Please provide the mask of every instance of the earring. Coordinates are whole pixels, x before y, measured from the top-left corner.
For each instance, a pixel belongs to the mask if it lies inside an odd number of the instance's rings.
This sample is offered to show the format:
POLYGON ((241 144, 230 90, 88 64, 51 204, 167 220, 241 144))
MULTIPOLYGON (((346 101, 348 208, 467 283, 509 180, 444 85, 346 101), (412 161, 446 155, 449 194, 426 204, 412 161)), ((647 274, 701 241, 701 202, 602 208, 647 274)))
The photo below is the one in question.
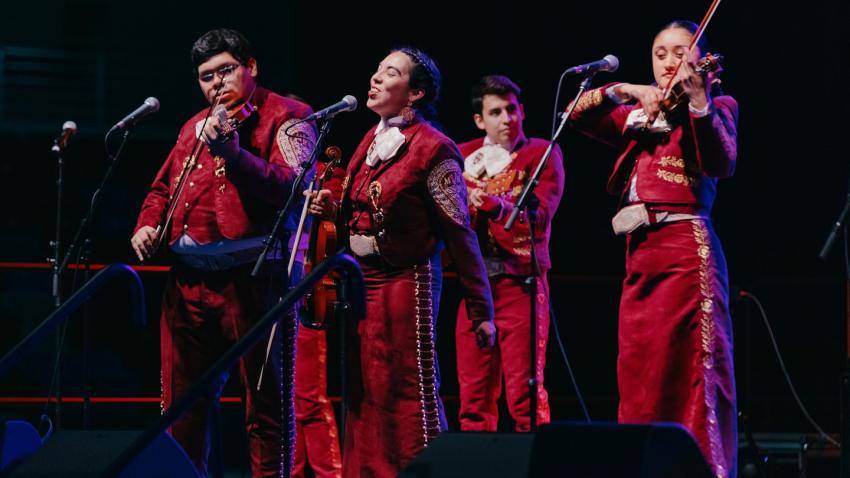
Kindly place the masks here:
POLYGON ((403 107, 400 113, 405 123, 410 123, 416 118, 416 112, 410 105, 403 107))

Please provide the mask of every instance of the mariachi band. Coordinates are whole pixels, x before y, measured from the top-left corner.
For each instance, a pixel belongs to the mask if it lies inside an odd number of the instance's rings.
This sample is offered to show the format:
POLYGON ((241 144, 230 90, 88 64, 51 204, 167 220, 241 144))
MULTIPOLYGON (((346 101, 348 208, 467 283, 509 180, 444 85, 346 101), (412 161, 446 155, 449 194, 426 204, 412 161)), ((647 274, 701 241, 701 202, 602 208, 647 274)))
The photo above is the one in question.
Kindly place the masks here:
MULTIPOLYGON (((326 313, 304 304, 286 313, 267 344, 258 345, 239 361, 252 476, 304 476, 308 464, 315 476, 393 477, 448 426, 439 392, 440 376, 435 337, 445 258, 457 272, 463 299, 457 312, 456 339, 462 431, 496 431, 503 381, 507 408, 520 433, 551 420, 543 373, 549 321, 549 243, 552 220, 564 192, 563 156, 556 144, 537 178, 533 207, 514 212, 520 192, 539 166, 551 141, 525 135, 521 88, 504 75, 485 76, 471 90, 472 119, 482 137, 457 144, 434 124, 442 79, 436 63, 427 53, 412 47, 395 48, 379 61, 369 83, 366 106, 378 116, 350 157, 306 172, 318 135, 309 105, 259 86, 257 60, 247 39, 234 29, 215 29, 198 38, 190 52, 198 83, 209 105, 186 121, 143 203, 130 244, 141 261, 166 247, 173 263, 162 300, 161 323, 162 407, 166 407, 270 309, 311 263, 316 242, 333 241, 355 257, 364 275, 366 314, 345 336, 347 347, 345 426, 341 442, 326 388, 326 332, 294 325, 308 313, 326 313), (307 227, 294 207, 284 219, 281 245, 270 249, 263 244, 288 196, 302 197, 307 227), (260 274, 251 274, 256 258, 266 250, 260 274), (312 187, 293 191, 300 174, 312 187), (518 211, 521 220, 505 228, 518 211), (320 237, 327 226, 334 237, 320 237)), ((607 188, 621 199, 612 223, 615 233, 626 235, 626 269, 619 314, 619 421, 626 423, 679 422, 692 434, 716 477, 736 475, 736 410, 726 265, 710 216, 718 178, 733 175, 736 158, 737 102, 719 90, 716 65, 696 24, 676 20, 657 31, 651 51, 654 85, 613 83, 583 93, 573 105, 570 120, 579 131, 620 151, 607 188)), ((210 444, 207 401, 201 400, 168 430, 205 477, 210 444)), ((217 398, 228 377, 219 379, 217 398)))

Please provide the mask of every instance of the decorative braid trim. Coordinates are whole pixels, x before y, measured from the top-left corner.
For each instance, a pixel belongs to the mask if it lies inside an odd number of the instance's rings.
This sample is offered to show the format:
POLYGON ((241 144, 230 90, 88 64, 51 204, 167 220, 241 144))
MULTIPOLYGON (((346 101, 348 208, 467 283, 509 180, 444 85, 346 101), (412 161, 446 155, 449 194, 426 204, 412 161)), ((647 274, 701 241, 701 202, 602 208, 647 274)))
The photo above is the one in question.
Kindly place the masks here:
POLYGON ((296 356, 297 326, 297 309, 293 308, 281 318, 279 330, 279 338, 281 342, 281 365, 277 375, 280 377, 281 417, 280 469, 282 478, 290 478, 294 469, 296 430, 296 421, 294 405, 295 364, 296 356))
POLYGON ((160 375, 160 414, 163 415, 166 409, 164 395, 164 374, 161 368, 160 375))
POLYGON ((694 238, 697 245, 697 252, 700 259, 699 271, 700 285, 700 322, 703 356, 702 361, 703 367, 704 401, 707 411, 707 421, 706 426, 708 434, 711 459, 714 473, 719 478, 724 478, 728 476, 718 424, 716 411, 718 378, 715 369, 715 357, 714 353, 716 337, 714 310, 714 292, 711 286, 714 269, 712 261, 712 252, 707 230, 702 220, 692 220, 694 238))
POLYGON ((582 113, 587 110, 595 108, 601 105, 604 100, 604 95, 601 87, 593 90, 583 93, 578 102, 574 110, 574 114, 582 113))
POLYGON ((437 396, 436 364, 431 283, 432 277, 431 263, 426 264, 414 267, 415 281, 416 324, 417 342, 417 359, 420 403, 421 407, 423 424, 423 437, 425 446, 440 433, 440 425, 437 396))

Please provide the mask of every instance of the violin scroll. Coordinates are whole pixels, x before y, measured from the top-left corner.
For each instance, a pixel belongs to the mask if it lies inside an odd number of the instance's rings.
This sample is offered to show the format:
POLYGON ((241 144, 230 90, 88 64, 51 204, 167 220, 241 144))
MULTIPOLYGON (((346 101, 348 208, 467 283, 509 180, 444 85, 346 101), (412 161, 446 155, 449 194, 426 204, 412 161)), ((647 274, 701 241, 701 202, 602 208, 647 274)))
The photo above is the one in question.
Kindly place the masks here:
MULTIPOLYGON (((671 87, 668 95, 660 102, 659 107, 664 114, 669 117, 671 113, 677 112, 688 100, 681 83, 676 83, 671 87)), ((715 77, 710 80, 713 84, 721 81, 716 77, 722 70, 721 62, 723 61, 723 55, 708 53, 695 64, 695 71, 704 77, 713 73, 715 77)))
POLYGON ((333 145, 327 147, 324 152, 325 156, 327 156, 331 161, 336 162, 340 161, 342 157, 342 149, 337 146, 333 145))

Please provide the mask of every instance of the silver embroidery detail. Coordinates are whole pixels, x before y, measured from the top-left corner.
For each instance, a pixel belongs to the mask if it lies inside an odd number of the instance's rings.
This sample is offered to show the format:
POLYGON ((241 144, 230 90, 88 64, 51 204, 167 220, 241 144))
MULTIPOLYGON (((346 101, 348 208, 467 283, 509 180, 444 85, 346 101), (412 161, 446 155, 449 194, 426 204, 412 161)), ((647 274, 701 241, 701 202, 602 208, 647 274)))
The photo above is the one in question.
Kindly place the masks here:
POLYGON ((276 371, 280 381, 281 436, 280 449, 280 463, 281 477, 291 477, 295 461, 296 420, 295 411, 295 388, 297 327, 297 306, 287 312, 279 323, 276 340, 280 341, 280 366, 276 371))
POLYGON ((470 222, 467 201, 467 193, 460 165, 453 159, 446 159, 437 164, 430 173, 427 180, 429 192, 441 210, 459 225, 468 226, 470 222))
POLYGON ((163 415, 166 409, 165 399, 164 392, 164 374, 161 368, 160 375, 160 414, 163 415))
POLYGON ((287 135, 287 128, 300 120, 292 118, 284 122, 278 130, 276 137, 277 143, 286 162, 296 173, 300 173, 302 163, 308 160, 314 146, 316 139, 316 133, 314 128, 308 123, 300 123, 290 128, 287 135))
POLYGON ((419 392, 423 424, 423 436, 425 447, 440 431, 440 423, 437 392, 436 363, 434 340, 434 324, 431 283, 432 277, 431 263, 415 266, 414 271, 416 319, 417 357, 419 392))

